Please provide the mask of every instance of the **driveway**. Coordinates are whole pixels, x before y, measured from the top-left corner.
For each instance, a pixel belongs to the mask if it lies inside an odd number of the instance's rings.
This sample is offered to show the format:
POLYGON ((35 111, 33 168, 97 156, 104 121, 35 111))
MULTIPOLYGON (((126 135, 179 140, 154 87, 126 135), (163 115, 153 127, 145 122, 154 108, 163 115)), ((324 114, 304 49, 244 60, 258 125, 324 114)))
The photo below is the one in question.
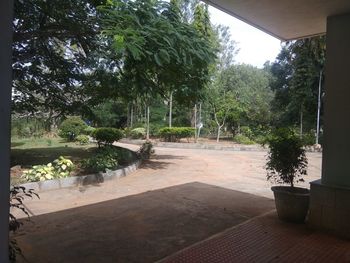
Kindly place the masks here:
MULTIPOLYGON (((17 240, 26 258, 18 262, 73 262, 153 262, 161 259, 226 229, 273 210, 275 205, 271 198, 270 184, 266 182, 264 167, 266 152, 238 152, 207 150, 173 149, 159 147, 151 160, 145 162, 138 171, 123 178, 105 183, 75 188, 54 190, 40 193, 40 200, 28 200, 26 204, 32 215, 31 222, 26 222, 16 235, 17 240)), ((309 154, 309 180, 319 179, 320 175, 321 154, 309 154)), ((120 144, 119 146, 137 149, 137 146, 120 144)))

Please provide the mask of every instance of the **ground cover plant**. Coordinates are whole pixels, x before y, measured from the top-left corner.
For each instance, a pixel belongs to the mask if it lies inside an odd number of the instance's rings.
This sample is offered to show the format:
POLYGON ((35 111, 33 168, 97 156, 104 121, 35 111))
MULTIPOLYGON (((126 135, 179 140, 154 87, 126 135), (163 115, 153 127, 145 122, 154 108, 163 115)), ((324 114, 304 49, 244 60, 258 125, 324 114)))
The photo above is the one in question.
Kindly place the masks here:
MULTIPOLYGON (((100 153, 95 143, 91 143, 83 145, 78 144, 74 142, 67 142, 63 139, 59 138, 50 138, 51 142, 49 146, 46 138, 14 139, 12 140, 11 159, 11 184, 14 185, 31 181, 37 181, 45 179, 51 179, 60 177, 84 175, 92 171, 83 167, 82 166, 82 161, 91 158, 96 154, 100 153), (74 164, 72 169, 68 169, 67 160, 68 159, 74 164), (26 176, 21 176, 25 170, 29 170, 26 176)), ((135 160, 135 155, 125 149, 118 147, 113 147, 113 153, 117 156, 117 160, 113 163, 114 165, 109 164, 104 168, 108 168, 123 166, 127 165, 135 160)))

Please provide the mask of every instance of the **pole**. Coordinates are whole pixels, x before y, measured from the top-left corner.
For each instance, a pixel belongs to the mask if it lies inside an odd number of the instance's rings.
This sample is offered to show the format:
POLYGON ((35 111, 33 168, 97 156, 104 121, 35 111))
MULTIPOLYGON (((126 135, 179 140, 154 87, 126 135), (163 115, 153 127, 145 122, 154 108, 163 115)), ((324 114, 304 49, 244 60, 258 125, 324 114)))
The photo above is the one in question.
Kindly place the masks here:
POLYGON ((320 72, 319 81, 318 98, 317 115, 317 121, 316 138, 316 144, 319 144, 319 139, 320 123, 320 117, 321 101, 321 94, 322 78, 322 69, 320 72))
POLYGON ((10 175, 10 131, 11 109, 11 96, 12 68, 11 70, 12 62, 12 31, 13 9, 13 0, 8 0, 6 1, 0 1, 0 30, 1 34, 0 43, 0 111, 0 172, 0 262, 9 262, 9 256, 8 251, 9 249, 9 197, 10 175))

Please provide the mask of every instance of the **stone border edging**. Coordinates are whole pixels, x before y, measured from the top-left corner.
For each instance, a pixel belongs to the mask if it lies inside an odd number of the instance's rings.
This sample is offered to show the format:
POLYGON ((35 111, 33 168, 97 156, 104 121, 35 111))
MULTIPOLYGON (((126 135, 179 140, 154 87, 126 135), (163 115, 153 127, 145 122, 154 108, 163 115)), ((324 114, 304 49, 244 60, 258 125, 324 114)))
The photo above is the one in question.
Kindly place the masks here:
MULTIPOLYGON (((213 150, 234 151, 267 151, 267 149, 260 146, 254 145, 249 146, 249 145, 230 146, 210 144, 194 143, 181 143, 159 142, 152 142, 155 147, 177 148, 182 149, 196 149, 213 150)), ((122 139, 120 142, 137 145, 141 145, 145 141, 141 140, 135 140, 122 139)))
MULTIPOLYGON (((184 143, 158 142, 152 142, 155 147, 175 148, 182 149, 198 149, 211 150, 234 151, 249 151, 264 152, 268 151, 268 147, 258 146, 260 145, 242 145, 230 146, 210 144, 196 143, 184 143)), ((128 144, 138 145, 142 145, 145 141, 146 140, 137 139, 133 140, 127 139, 121 139, 120 142, 128 144)), ((322 148, 317 148, 310 146, 306 146, 305 148, 306 152, 311 153, 322 153, 322 148)))
POLYGON ((32 182, 19 185, 28 189, 32 189, 38 192, 46 191, 51 190, 55 190, 65 188, 81 186, 103 183, 103 182, 108 181, 115 180, 124 177, 137 170, 143 160, 139 159, 131 164, 125 167, 114 170, 108 170, 104 173, 101 172, 99 173, 82 176, 75 176, 57 179, 36 182, 32 182))

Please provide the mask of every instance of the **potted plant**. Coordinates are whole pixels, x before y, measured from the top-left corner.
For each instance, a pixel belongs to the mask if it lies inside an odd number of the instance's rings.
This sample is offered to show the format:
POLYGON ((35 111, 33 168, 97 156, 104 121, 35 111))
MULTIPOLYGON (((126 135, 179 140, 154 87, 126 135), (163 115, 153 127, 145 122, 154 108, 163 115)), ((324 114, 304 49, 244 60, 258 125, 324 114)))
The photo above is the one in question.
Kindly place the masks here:
POLYGON ((286 128, 281 128, 275 130, 267 140, 269 148, 266 167, 267 173, 267 179, 275 183, 286 184, 289 186, 274 186, 271 188, 274 194, 276 207, 279 219, 287 221, 301 223, 305 221, 309 206, 309 190, 304 188, 295 187, 295 183, 304 181, 302 176, 307 175, 307 167, 308 163, 302 141, 295 133, 292 129, 286 128))

